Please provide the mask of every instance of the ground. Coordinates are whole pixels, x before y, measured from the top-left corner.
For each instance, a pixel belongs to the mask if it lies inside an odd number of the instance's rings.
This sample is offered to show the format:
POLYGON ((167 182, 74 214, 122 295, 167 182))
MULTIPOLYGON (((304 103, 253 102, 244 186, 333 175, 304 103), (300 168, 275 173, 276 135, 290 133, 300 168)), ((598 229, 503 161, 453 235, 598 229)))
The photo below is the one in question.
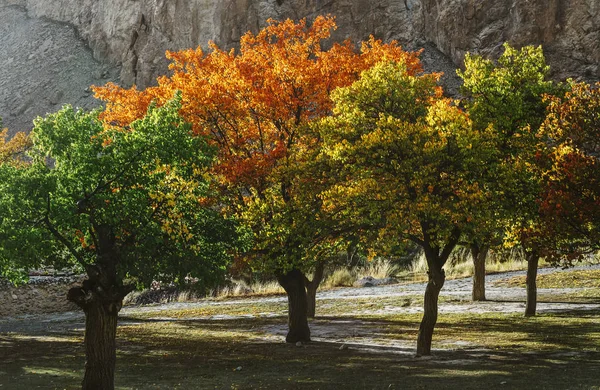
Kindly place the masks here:
MULTIPOLYGON (((118 335, 118 356, 116 380, 118 389, 402 389, 495 389, 600 389, 600 271, 598 266, 574 271, 541 270, 539 316, 524 319, 524 289, 521 284, 522 273, 488 275, 488 302, 470 303, 470 279, 447 281, 440 298, 440 318, 434 334, 432 358, 414 358, 415 346, 424 284, 404 284, 360 289, 344 288, 322 292, 318 295, 317 318, 310 323, 314 342, 299 346, 284 343, 286 303, 283 297, 237 299, 126 308, 122 310, 118 335)), ((0 320, 0 389, 77 389, 83 374, 83 325, 80 313, 64 313, 56 315, 34 316, 0 320)))

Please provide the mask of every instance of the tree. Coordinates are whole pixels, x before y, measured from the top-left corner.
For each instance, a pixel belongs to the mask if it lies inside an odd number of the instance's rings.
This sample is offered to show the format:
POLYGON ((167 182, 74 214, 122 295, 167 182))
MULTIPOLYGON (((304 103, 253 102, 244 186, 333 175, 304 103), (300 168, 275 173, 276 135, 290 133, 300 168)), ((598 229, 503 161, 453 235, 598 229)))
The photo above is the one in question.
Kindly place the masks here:
POLYGON ((548 97, 548 113, 542 125, 541 134, 548 140, 538 155, 538 161, 543 173, 543 188, 540 206, 541 222, 541 236, 544 240, 544 255, 552 262, 566 266, 583 257, 600 249, 600 172, 599 168, 600 144, 600 82, 593 86, 586 83, 579 83, 571 81, 564 97, 554 96, 548 97))
POLYGON ((428 282, 425 293, 424 314, 419 330, 416 355, 430 355, 434 327, 437 321, 438 296, 445 280, 444 265, 460 238, 463 230, 470 225, 477 216, 477 209, 486 196, 478 182, 488 152, 485 133, 474 129, 468 116, 448 99, 443 98, 441 88, 437 86, 437 74, 414 75, 403 62, 387 62, 379 64, 363 73, 360 79, 349 87, 337 89, 332 95, 335 104, 333 117, 323 119, 319 124, 324 144, 322 156, 336 166, 338 172, 330 188, 323 193, 324 205, 329 213, 363 231, 372 233, 370 238, 388 246, 409 240, 423 248, 428 266, 428 282))
POLYGON ((150 107, 146 116, 133 122, 127 127, 104 127, 98 119, 98 111, 88 113, 68 107, 35 122, 31 135, 33 145, 28 154, 32 163, 22 167, 4 163, 0 167, 0 213, 1 265, 8 258, 18 259, 24 265, 43 262, 57 266, 74 265, 84 270, 87 276, 81 286, 70 289, 67 298, 79 306, 86 315, 85 334, 86 360, 83 389, 114 389, 115 343, 117 320, 124 296, 135 288, 135 283, 143 285, 160 275, 161 280, 181 282, 189 275, 199 278, 201 283, 211 283, 221 278, 226 264, 236 247, 241 244, 234 221, 221 215, 215 206, 206 205, 205 198, 211 196, 206 171, 214 159, 214 148, 208 145, 204 137, 191 137, 190 126, 178 116, 179 100, 174 100, 160 108, 150 107))
MULTIPOLYGON (((3 129, 0 133, 0 165, 10 165, 14 167, 26 166, 27 162, 25 158, 25 152, 31 147, 31 140, 26 134, 20 132, 10 139, 8 139, 8 129, 3 129)), ((4 246, 0 246, 0 276, 14 282, 23 282, 25 278, 23 268, 27 268, 27 264, 22 263, 17 259, 9 255, 3 255, 2 252, 9 252, 20 249, 25 252, 30 248, 19 248, 20 243, 15 240, 11 240, 4 230, 0 230, 0 242, 8 243, 4 246), (9 247, 8 242, 14 247, 9 247)), ((37 263, 37 259, 29 266, 33 266, 37 263)), ((0 227, 4 221, 0 218, 0 227)), ((2 128, 2 122, 0 117, 0 128, 2 128)))
MULTIPOLYGON (((317 242, 328 241, 325 227, 319 215, 320 201, 313 194, 309 179, 302 175, 313 150, 319 146, 320 138, 307 126, 310 122, 330 114, 332 105, 329 93, 336 87, 348 85, 359 77, 362 71, 385 59, 402 60, 410 72, 417 72, 422 69, 416 53, 405 53, 395 42, 384 44, 372 38, 362 44, 359 54, 349 41, 333 44, 329 50, 322 50, 321 44, 336 26, 332 17, 317 17, 309 27, 304 19, 296 23, 289 20, 278 22, 270 20, 268 26, 256 34, 248 33, 241 38, 239 51, 223 51, 211 43, 211 52, 206 54, 200 49, 168 53, 173 74, 159 79, 157 87, 139 91, 134 89, 124 90, 112 84, 95 89, 96 96, 106 101, 107 109, 103 115, 104 122, 125 125, 142 114, 152 100, 161 106, 176 89, 182 92, 182 115, 192 124, 195 133, 208 136, 218 147, 218 156, 214 171, 220 178, 222 191, 229 196, 233 209, 254 230, 255 246, 251 256, 253 266, 274 273, 288 294, 290 330, 286 338, 287 342, 310 341, 310 333, 307 319, 306 272, 319 262, 317 242)), ((308 289, 317 288, 312 283, 308 289)))
MULTIPOLYGON (((535 169, 531 169, 539 142, 538 129, 544 119, 547 104, 544 100, 544 94, 555 93, 556 87, 548 78, 549 68, 546 64, 541 47, 526 46, 518 50, 505 43, 505 51, 496 63, 491 60, 469 54, 465 55, 465 70, 457 72, 464 82, 462 92, 466 97, 464 104, 476 128, 480 130, 489 128, 493 135, 495 145, 494 156, 488 169, 488 185, 495 195, 486 206, 489 216, 470 233, 470 244, 474 265, 473 300, 485 300, 485 259, 490 248, 503 240, 505 229, 520 237, 522 228, 528 232, 537 221, 537 203, 540 181, 535 169)), ((536 271, 540 251, 532 246, 525 249, 529 259, 529 283, 535 283, 534 267, 536 271)), ((534 299, 535 294, 528 294, 529 300, 534 299)))

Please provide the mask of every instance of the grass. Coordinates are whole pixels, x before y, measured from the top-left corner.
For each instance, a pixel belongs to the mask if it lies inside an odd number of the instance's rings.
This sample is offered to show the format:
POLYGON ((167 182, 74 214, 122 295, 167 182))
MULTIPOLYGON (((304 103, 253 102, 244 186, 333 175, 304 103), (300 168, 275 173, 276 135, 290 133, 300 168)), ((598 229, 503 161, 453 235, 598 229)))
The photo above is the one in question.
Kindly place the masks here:
MULTIPOLYGON (((286 344, 269 336, 265 330, 286 321, 283 317, 255 319, 158 321, 139 319, 120 326, 118 333, 118 359, 116 381, 118 389, 402 389, 499 388, 503 382, 508 388, 525 389, 597 389, 598 379, 597 370, 600 359, 600 331, 597 325, 598 311, 583 316, 578 313, 544 315, 529 319, 514 315, 492 314, 463 316, 441 315, 434 337, 436 352, 433 361, 412 358, 413 346, 420 317, 416 314, 355 317, 346 322, 332 316, 313 321, 312 326, 338 331, 350 348, 340 349, 341 341, 321 341, 298 347, 286 344), (375 337, 378 345, 369 345, 375 337)), ((81 331, 48 336, 0 335, 0 384, 9 389, 77 389, 83 373, 83 351, 81 331)))
POLYGON ((321 284, 321 289, 328 289, 338 287, 350 287, 356 282, 357 278, 356 273, 352 271, 345 267, 341 267, 334 270, 321 284))
MULTIPOLYGON (((523 256, 517 251, 513 251, 506 254, 500 254, 490 251, 486 263, 486 273, 490 274, 518 270, 523 270, 527 269, 527 263, 523 256)), ((447 279, 455 279, 469 277, 473 275, 473 264, 469 252, 462 248, 458 248, 449 259, 444 268, 447 279)), ((418 282, 426 281, 427 275, 427 264, 424 254, 420 254, 410 266, 408 272, 404 275, 403 279, 418 282)), ((545 262, 541 259, 540 267, 546 266, 545 262)))
POLYGON ((262 282, 256 282, 249 284, 242 281, 234 281, 231 286, 225 287, 215 292, 213 295, 220 298, 225 298, 249 296, 264 296, 281 294, 285 293, 283 289, 276 280, 272 281, 262 282))
MULTIPOLYGON (((525 318, 520 314, 488 313, 464 315, 452 313, 441 316, 435 330, 435 337, 438 341, 436 347, 456 349, 458 344, 470 348, 485 348, 490 351, 509 351, 514 354, 549 353, 583 352, 590 353, 600 352, 600 330, 597 325, 598 318, 600 311, 592 311, 587 313, 568 312, 555 314, 541 314, 534 317, 525 318)), ((413 325, 418 325, 420 318, 420 314, 395 314, 383 317, 376 316, 368 316, 364 318, 388 321, 391 325, 386 329, 393 337, 404 340, 409 340, 416 335, 416 331, 409 331, 413 325)))
MULTIPOLYGON (((485 388, 536 389, 599 389, 600 347, 600 310, 556 312, 525 318, 519 314, 497 313, 440 314, 433 338, 434 359, 414 359, 415 345, 421 314, 399 309, 422 306, 422 293, 404 296, 348 297, 341 299, 320 299, 317 304, 317 319, 311 321, 314 342, 300 347, 284 343, 287 303, 284 299, 241 298, 206 301, 187 309, 168 309, 162 308, 128 309, 126 317, 121 318, 118 331, 116 389, 477 389, 485 388)), ((6 333, 0 320, 0 389, 78 389, 83 375, 84 356, 82 324, 69 325, 51 324, 44 328, 6 333)), ((540 278, 545 283, 569 283, 586 285, 596 280, 598 271, 569 275, 540 278)), ((456 303, 456 298, 441 296, 440 301, 456 303)), ((559 300, 563 295, 552 295, 545 298, 559 300)), ((599 291, 596 287, 583 291, 599 291)))
MULTIPOLYGON (((594 289, 600 288, 600 270, 574 270, 563 272, 538 275, 536 279, 537 287, 540 288, 596 288, 594 289)), ((526 276, 519 276, 495 282, 495 286, 506 287, 525 287, 526 283, 526 276)))
POLYGON ((168 318, 171 319, 185 319, 206 318, 216 316, 222 317, 243 316, 252 316, 259 317, 263 314, 273 315, 274 314, 284 315, 287 308, 287 302, 283 300, 274 301, 254 301, 247 299, 241 302, 237 301, 227 302, 210 302, 199 307, 183 309, 162 309, 144 308, 141 310, 133 310, 133 318, 144 319, 168 318))
POLYGON ((339 287, 349 287, 354 285, 357 280, 370 276, 376 279, 381 279, 395 277, 400 271, 398 267, 392 264, 391 260, 380 258, 368 262, 363 266, 351 270, 346 267, 339 267, 330 272, 329 274, 321 284, 320 289, 329 289, 339 287))

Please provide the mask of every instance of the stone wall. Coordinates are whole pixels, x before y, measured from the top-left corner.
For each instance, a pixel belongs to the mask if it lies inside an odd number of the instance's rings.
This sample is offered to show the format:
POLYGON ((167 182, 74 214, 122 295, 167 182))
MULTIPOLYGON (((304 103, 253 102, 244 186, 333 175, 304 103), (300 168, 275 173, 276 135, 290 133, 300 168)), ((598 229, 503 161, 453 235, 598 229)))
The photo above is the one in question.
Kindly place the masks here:
POLYGON ((66 296, 69 289, 81 283, 83 276, 78 277, 32 277, 28 284, 17 287, 10 285, 6 282, 0 281, 0 318, 12 317, 27 314, 35 314, 72 311, 80 310, 77 306, 72 303, 67 301, 66 296))

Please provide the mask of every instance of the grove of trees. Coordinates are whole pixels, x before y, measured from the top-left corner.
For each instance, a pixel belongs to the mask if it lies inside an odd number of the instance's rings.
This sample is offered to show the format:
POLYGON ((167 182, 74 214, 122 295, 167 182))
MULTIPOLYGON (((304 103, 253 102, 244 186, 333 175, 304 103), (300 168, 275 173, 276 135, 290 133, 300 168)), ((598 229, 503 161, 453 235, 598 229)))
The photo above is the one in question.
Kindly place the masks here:
POLYGON ((567 265, 599 249, 600 231, 600 86, 571 81, 560 83, 551 82, 541 47, 506 48, 497 62, 468 54, 459 76, 464 80, 462 101, 448 98, 439 84, 439 74, 424 72, 417 53, 404 51, 396 42, 384 43, 372 38, 356 47, 349 41, 326 44, 336 23, 329 17, 317 17, 313 22, 271 21, 260 33, 243 35, 238 50, 224 51, 212 43, 208 54, 199 49, 166 53, 172 62, 170 75, 159 78, 157 86, 139 90, 110 84, 93 89, 106 108, 88 113, 68 106, 35 122, 29 137, 22 134, 0 142, 0 275, 14 281, 22 280, 28 269, 42 265, 78 267, 88 276, 81 286, 70 290, 67 297, 85 312, 86 370, 82 388, 114 389, 115 341, 118 314, 126 294, 155 280, 182 284, 193 277, 200 289, 221 284, 229 266, 245 267, 276 278, 288 296, 288 342, 310 342, 309 317, 315 316, 315 296, 326 262, 352 245, 384 257, 407 245, 419 245, 425 256, 429 273, 417 343, 417 356, 429 355, 438 314, 438 297, 445 281, 444 267, 456 246, 470 247, 475 269, 473 300, 485 300, 485 258, 491 248, 522 246, 528 261, 526 316, 535 314, 537 265, 541 256, 555 264, 567 265))

